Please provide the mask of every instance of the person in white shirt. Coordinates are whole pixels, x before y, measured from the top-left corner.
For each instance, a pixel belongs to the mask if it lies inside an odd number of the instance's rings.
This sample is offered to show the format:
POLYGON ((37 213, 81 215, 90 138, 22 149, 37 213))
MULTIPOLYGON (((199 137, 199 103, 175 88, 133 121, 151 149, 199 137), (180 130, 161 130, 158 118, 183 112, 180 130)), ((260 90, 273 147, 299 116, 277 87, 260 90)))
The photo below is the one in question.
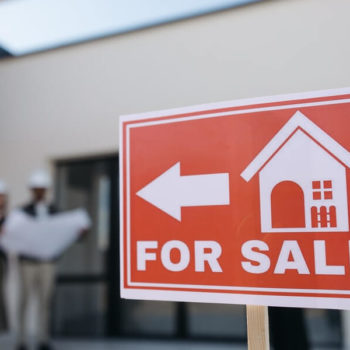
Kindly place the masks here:
MULTIPOLYGON (((20 277, 22 285, 20 296, 19 313, 19 330, 18 335, 17 350, 27 350, 27 335, 25 321, 29 298, 33 294, 38 297, 39 317, 38 350, 51 350, 52 348, 50 344, 49 331, 51 308, 51 303, 55 279, 55 261, 47 261, 21 255, 19 258, 20 264, 20 277)), ((32 201, 21 208, 23 212, 37 220, 42 220, 56 213, 55 207, 47 202, 46 198, 47 192, 51 186, 51 180, 48 174, 44 171, 36 171, 31 176, 29 182, 29 186, 32 196, 32 201)))

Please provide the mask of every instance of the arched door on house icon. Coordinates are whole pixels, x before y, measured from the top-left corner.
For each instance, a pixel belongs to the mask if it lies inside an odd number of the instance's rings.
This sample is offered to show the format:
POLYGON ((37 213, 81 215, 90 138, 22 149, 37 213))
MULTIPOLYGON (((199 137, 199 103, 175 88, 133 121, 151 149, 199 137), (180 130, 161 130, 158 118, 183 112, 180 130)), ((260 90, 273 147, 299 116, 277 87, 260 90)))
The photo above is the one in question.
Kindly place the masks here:
POLYGON ((272 228, 301 228, 305 227, 305 211, 304 194, 302 188, 294 182, 290 181, 284 181, 277 184, 273 189, 271 195, 271 216, 272 228))

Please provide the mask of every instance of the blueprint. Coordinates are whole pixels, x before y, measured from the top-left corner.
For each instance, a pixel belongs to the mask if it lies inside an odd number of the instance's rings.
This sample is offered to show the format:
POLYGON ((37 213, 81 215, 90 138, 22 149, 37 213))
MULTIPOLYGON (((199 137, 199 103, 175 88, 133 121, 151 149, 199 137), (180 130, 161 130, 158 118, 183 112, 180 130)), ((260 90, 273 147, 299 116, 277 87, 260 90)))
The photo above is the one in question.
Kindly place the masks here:
POLYGON ((7 253, 18 254, 42 260, 50 260, 58 257, 78 239, 82 231, 88 229, 91 224, 90 218, 85 210, 80 209, 70 211, 50 216, 47 218, 39 220, 30 216, 19 210, 15 210, 11 212, 7 219, 0 238, 0 245, 7 253))

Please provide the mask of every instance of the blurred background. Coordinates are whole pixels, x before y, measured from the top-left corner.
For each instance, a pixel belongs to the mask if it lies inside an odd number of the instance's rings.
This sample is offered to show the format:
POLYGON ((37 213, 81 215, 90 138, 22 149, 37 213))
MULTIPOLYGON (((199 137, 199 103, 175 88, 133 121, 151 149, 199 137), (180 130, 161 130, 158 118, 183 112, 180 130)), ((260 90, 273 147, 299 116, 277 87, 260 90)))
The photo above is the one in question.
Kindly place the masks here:
MULTIPOLYGON (((93 224, 87 237, 70 248, 57 264, 57 287, 55 291, 51 329, 55 340, 62 349, 108 349, 117 344, 119 349, 166 349, 176 345, 176 349, 223 349, 246 348, 245 308, 241 306, 121 300, 119 296, 119 270, 118 115, 234 99, 350 86, 350 48, 348 44, 350 4, 349 0, 201 0, 0 0, 0 176, 9 185, 10 207, 14 208, 28 200, 27 180, 31 172, 38 167, 48 169, 55 180, 51 196, 61 210, 85 206, 91 216, 93 224)), ((307 332, 312 349, 346 349, 350 343, 350 319, 347 312, 305 309, 307 332)), ((7 292, 11 330, 16 330, 16 294, 18 290, 15 258, 10 260, 7 292)), ((11 341, 4 335, 0 340, 0 347, 6 349, 11 341)), ((35 311, 28 316, 30 327, 35 330, 35 311)))

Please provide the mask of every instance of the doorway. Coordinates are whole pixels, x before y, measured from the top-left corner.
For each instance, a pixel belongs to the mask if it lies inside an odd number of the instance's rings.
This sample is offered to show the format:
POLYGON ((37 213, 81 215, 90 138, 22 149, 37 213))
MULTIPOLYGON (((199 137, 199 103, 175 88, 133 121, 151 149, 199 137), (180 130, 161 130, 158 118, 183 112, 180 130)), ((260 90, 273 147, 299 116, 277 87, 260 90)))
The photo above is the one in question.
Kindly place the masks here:
MULTIPOLYGON (((54 297, 52 331, 56 337, 71 337, 88 338, 115 337, 185 339, 192 339, 216 342, 246 343, 246 330, 245 307, 237 305, 166 302, 121 299, 119 292, 119 169, 118 154, 105 156, 56 161, 56 203, 60 210, 67 210, 84 207, 92 218, 92 226, 87 236, 73 245, 57 263, 58 272, 56 293, 54 297)), ((340 330, 339 312, 326 310, 309 310, 305 312, 310 343, 322 346, 329 345, 334 349, 339 348, 340 330), (322 329, 322 338, 320 334, 318 329, 322 329)))
POLYGON ((186 338, 241 342, 246 342, 245 310, 243 306, 127 300, 120 299, 119 288, 119 170, 118 154, 107 156, 84 159, 70 159, 56 162, 56 202, 59 209, 63 211, 81 207, 87 210, 92 220, 92 226, 87 236, 73 245, 57 263, 58 271, 56 294, 54 300, 54 314, 52 327, 54 335, 62 337, 109 337, 120 336, 150 338, 167 338, 182 339, 186 338))
POLYGON ((118 157, 114 155, 103 157, 62 161, 56 162, 56 204, 60 211, 82 208, 86 209, 92 219, 92 226, 87 235, 73 245, 57 263, 57 285, 54 303, 54 313, 53 328, 54 334, 62 336, 104 336, 112 333, 112 325, 117 323, 114 300, 112 296, 118 293, 118 259, 118 254, 111 254, 118 251, 118 168, 118 157), (115 266, 112 272, 111 266, 115 266))
POLYGON ((117 155, 61 161, 56 162, 56 202, 59 209, 63 211, 79 208, 83 208, 87 210, 92 220, 92 226, 87 235, 71 247, 58 262, 58 272, 56 293, 54 301, 54 308, 53 333, 58 336, 90 337, 137 336, 151 336, 164 337, 180 335, 183 323, 183 308, 180 304, 169 302, 129 301, 120 299, 119 288, 119 164, 117 155))
POLYGON ((271 195, 271 206, 272 228, 304 228, 305 226, 304 194, 302 188, 297 183, 290 181, 282 181, 273 188, 271 195))

